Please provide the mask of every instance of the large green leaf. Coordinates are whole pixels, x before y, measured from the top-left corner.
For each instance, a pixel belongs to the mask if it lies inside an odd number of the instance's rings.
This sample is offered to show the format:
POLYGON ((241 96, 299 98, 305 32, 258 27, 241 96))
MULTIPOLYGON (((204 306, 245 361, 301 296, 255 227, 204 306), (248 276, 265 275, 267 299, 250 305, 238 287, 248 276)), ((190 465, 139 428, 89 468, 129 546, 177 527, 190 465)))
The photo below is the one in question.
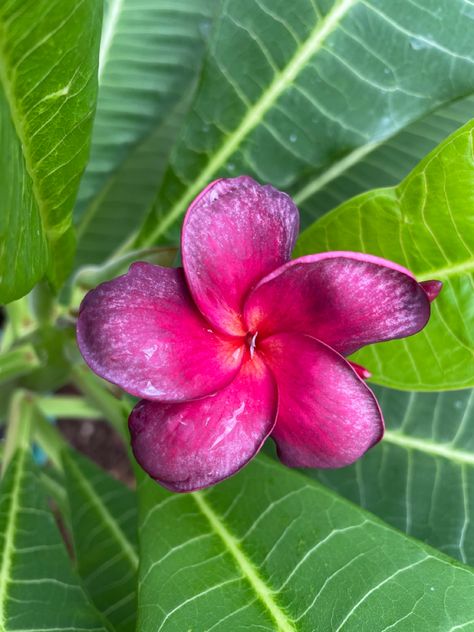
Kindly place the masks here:
POLYGON ((354 151, 363 152, 440 105, 472 92, 474 84, 474 69, 471 44, 474 36, 474 18, 470 0, 454 0, 435 7, 432 0, 422 0, 418 3, 401 0, 355 0, 274 2, 267 0, 228 0, 211 40, 209 56, 194 106, 172 158, 172 167, 166 177, 157 202, 153 231, 148 228, 138 241, 147 244, 162 237, 183 214, 191 200, 216 176, 248 173, 284 189, 292 188, 301 178, 324 172, 333 164, 354 151))
POLYGON ((355 357, 372 371, 374 381, 393 387, 423 390, 453 389, 474 386, 474 331, 471 325, 474 317, 474 167, 473 138, 474 122, 470 122, 449 138, 428 156, 419 165, 398 187, 372 191, 350 200, 323 217, 301 234, 295 255, 328 250, 350 250, 366 252, 393 260, 411 269, 419 279, 441 279, 444 283, 443 290, 432 306, 432 319, 422 332, 408 339, 375 345, 358 352, 355 357))
POLYGON ((304 227, 325 213, 358 194, 376 188, 396 185, 431 151, 448 136, 474 116, 474 96, 471 95, 427 115, 389 139, 365 148, 360 152, 356 151, 344 157, 316 176, 304 179, 292 188, 290 192, 300 209, 302 222, 304 227))
POLYGON ((134 0, 110 0, 104 20, 99 69, 99 98, 93 134, 91 158, 81 185, 76 213, 79 224, 78 264, 100 262, 128 237, 131 231, 137 227, 154 198, 181 120, 189 104, 201 65, 205 41, 204 35, 210 27, 216 0, 144 0, 138 3, 134 0))
POLYGON ((135 631, 136 608, 136 577, 138 565, 138 555, 136 549, 136 497, 133 492, 107 475, 89 461, 75 453, 67 451, 64 455, 64 470, 69 500, 72 529, 79 573, 95 605, 110 621, 117 632, 131 632, 135 631))
POLYGON ((384 412, 387 428, 384 440, 353 466, 337 470, 306 470, 309 475, 315 476, 325 484, 378 515, 396 527, 465 562, 474 564, 474 391, 467 390, 439 393, 407 393, 380 387, 374 389, 384 412))
POLYGON ((0 304, 25 295, 46 272, 51 281, 58 287, 68 273, 74 252, 74 236, 71 228, 72 210, 79 183, 87 158, 97 87, 96 72, 102 8, 98 0, 5 0, 0 7, 0 174, 0 304))
POLYGON ((471 629, 474 618, 474 572, 406 537, 312 481, 261 456, 238 475, 208 491, 185 495, 171 495, 149 479, 142 479, 140 486, 141 563, 139 591, 139 632, 198 630, 277 630, 281 632, 335 632, 391 630, 425 632, 471 629))
POLYGON ((102 619, 89 602, 73 571, 61 537, 47 503, 39 481, 39 473, 26 449, 20 448, 11 462, 0 489, 0 630, 22 632, 68 632, 107 632, 102 619))

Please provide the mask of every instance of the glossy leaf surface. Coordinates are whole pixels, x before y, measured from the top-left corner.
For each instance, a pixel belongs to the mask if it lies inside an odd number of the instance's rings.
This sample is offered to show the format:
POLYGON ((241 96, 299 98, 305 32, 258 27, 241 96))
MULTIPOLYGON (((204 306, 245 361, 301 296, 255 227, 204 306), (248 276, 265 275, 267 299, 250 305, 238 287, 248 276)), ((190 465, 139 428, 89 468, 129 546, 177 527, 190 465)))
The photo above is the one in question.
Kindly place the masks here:
POLYGON ((99 71, 99 96, 93 134, 91 157, 81 185, 76 211, 79 237, 77 264, 101 262, 126 240, 154 199, 172 145, 193 92, 201 65, 206 36, 211 28, 213 14, 217 5, 216 0, 144 0, 110 0, 106 6, 101 45, 99 71))
POLYGON ((136 537, 136 498, 131 490, 109 476, 99 468, 83 457, 71 451, 64 454, 64 470, 70 508, 71 522, 79 573, 95 605, 111 623, 116 632, 131 632, 135 631, 136 608, 136 573, 138 566, 138 559, 136 537))
POLYGON ((97 92, 96 70, 102 11, 101 3, 94 0, 40 0, 36 1, 6 0, 0 8, 0 186, 2 193, 0 203, 0 304, 23 296, 46 274, 55 286, 59 287, 67 275, 74 255, 74 235, 71 227, 72 210, 80 179, 88 157, 90 136, 97 92))
POLYGON ((357 194, 376 188, 396 185, 431 151, 448 136, 470 120, 474 113, 474 96, 471 95, 428 114, 402 130, 394 136, 360 152, 355 152, 337 161, 327 170, 314 177, 310 176, 293 187, 291 193, 300 209, 303 226, 307 226, 314 220, 357 194))
POLYGON ((301 180, 321 173, 352 152, 364 152, 440 105, 472 92, 474 81, 474 68, 471 48, 474 26, 471 3, 462 0, 434 5, 428 0, 416 3, 387 0, 354 0, 277 2, 232 0, 227 3, 211 38, 209 54, 196 100, 172 157, 171 166, 158 197, 153 228, 141 235, 141 243, 148 244, 162 238, 181 218, 192 199, 211 181, 221 175, 248 174, 284 190, 292 188, 301 180))
POLYGON ((474 332, 472 325, 474 314, 474 158, 473 139, 474 123, 470 122, 450 137, 424 159, 398 187, 371 191, 348 201, 316 222, 301 235, 294 255, 330 250, 349 250, 365 252, 392 260, 410 269, 419 280, 438 279, 445 283, 442 292, 432 305, 432 316, 426 329, 411 338, 370 346, 357 353, 354 358, 372 372, 374 381, 391 387, 419 390, 433 390, 463 388, 474 385, 474 332))
POLYGON ((439 393, 407 393, 379 387, 374 389, 384 412, 387 428, 384 440, 355 465, 341 470, 325 471, 306 470, 307 474, 316 477, 326 485, 371 511, 402 531, 430 544, 445 553, 473 565, 474 561, 474 438, 472 430, 474 419, 474 392, 467 390, 439 393))
POLYGON ((45 631, 106 632, 107 628, 89 601, 73 570, 61 537, 52 514, 48 508, 45 496, 39 481, 39 472, 35 467, 29 454, 25 449, 20 449, 10 464, 1 485, 0 508, 0 629, 6 632, 13 631, 32 632, 45 631))
POLYGON ((187 630, 192 620, 201 630, 263 630, 283 632, 325 630, 349 632, 364 629, 374 631, 415 629, 419 632, 467 628, 474 617, 473 591, 474 575, 472 571, 457 564, 386 526, 368 514, 304 477, 262 456, 236 476, 205 493, 200 492, 189 495, 171 495, 149 479, 143 479, 139 487, 142 559, 139 588, 139 629, 143 632, 187 630))

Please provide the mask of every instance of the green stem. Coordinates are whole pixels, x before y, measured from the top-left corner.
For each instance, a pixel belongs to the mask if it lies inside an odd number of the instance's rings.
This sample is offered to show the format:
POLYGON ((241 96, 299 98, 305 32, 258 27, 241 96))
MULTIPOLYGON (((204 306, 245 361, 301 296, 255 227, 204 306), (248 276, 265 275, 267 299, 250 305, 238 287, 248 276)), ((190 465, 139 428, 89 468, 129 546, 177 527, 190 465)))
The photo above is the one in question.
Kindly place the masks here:
POLYGON ((0 350, 4 352, 11 348, 15 341, 30 333, 36 328, 36 324, 31 315, 28 304, 28 297, 26 296, 5 306, 7 318, 6 326, 4 328, 3 334, 1 342, 0 350))
POLYGON ((32 397, 28 392, 21 390, 17 390, 11 399, 8 416, 8 424, 1 467, 1 472, 3 476, 10 462, 18 449, 21 448, 28 449, 33 416, 33 402, 32 397))
POLYGON ((82 365, 78 365, 73 368, 72 373, 73 381, 77 387, 91 404, 103 413, 104 416, 119 433, 124 440, 128 443, 128 433, 126 427, 127 411, 124 403, 113 396, 107 389, 102 381, 94 376, 86 366, 82 365))
POLYGON ((32 313, 40 325, 46 325, 51 323, 54 313, 54 295, 49 284, 45 281, 40 281, 29 294, 29 305, 32 313))
POLYGON ((36 400, 37 405, 40 410, 45 416, 50 417, 66 419, 83 419, 98 420, 103 419, 103 414, 97 407, 92 405, 82 397, 78 396, 69 396, 55 395, 53 396, 39 396, 36 400))
POLYGON ((38 444, 46 454, 55 467, 62 472, 62 459, 61 455, 63 451, 69 447, 69 445, 54 425, 49 422, 36 405, 33 410, 34 426, 34 438, 38 444))

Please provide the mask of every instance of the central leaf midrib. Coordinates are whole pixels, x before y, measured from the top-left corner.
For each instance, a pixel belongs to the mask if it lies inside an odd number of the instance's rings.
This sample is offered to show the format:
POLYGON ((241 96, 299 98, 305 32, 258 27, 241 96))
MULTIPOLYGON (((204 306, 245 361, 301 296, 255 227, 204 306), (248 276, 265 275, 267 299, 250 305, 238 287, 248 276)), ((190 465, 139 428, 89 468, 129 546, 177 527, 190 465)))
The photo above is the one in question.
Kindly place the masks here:
POLYGON ((107 15, 107 22, 104 21, 104 25, 102 30, 102 34, 99 54, 98 75, 99 84, 100 83, 110 50, 112 46, 117 27, 122 13, 123 5, 123 0, 112 0, 107 15))
POLYGON ((336 28, 345 15, 360 0, 338 0, 326 16, 318 22, 303 45, 298 48, 292 58, 281 72, 277 74, 269 87, 252 107, 248 109, 240 124, 227 138, 208 163, 200 175, 170 210, 149 236, 145 243, 153 243, 168 227, 175 220, 185 211, 187 206, 192 200, 208 183, 221 167, 240 145, 243 140, 262 120, 264 116, 284 91, 291 84, 310 58, 320 49, 324 41, 336 28))
POLYGON ((296 629, 286 613, 282 609, 275 600, 273 596, 273 591, 263 580, 253 562, 246 555, 242 550, 238 540, 228 529, 220 517, 206 500, 202 492, 196 492, 191 495, 198 507, 209 523, 211 528, 221 540, 225 547, 232 557, 242 577, 246 579, 260 601, 268 612, 275 623, 277 632, 296 632, 296 629))
POLYGON ((412 437, 398 431, 386 431, 384 435, 383 442, 391 444, 407 450, 414 450, 428 454, 434 457, 440 457, 453 462, 474 466, 474 453, 470 453, 456 448, 448 444, 437 443, 431 440, 417 437, 412 437))
POLYGON ((421 273, 416 275, 419 281, 430 280, 437 277, 452 277, 463 274, 467 273, 474 272, 474 259, 470 258, 464 263, 455 264, 436 269, 421 273))

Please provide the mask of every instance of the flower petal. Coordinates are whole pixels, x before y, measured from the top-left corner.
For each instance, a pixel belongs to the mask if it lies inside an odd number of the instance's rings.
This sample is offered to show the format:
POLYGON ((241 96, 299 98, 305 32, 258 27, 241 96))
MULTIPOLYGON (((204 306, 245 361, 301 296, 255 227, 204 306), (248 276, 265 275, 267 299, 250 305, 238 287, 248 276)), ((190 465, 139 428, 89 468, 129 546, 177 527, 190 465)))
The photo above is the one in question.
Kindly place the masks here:
POLYGON ((256 357, 245 362, 239 374, 232 383, 214 396, 191 402, 175 404, 141 401, 132 411, 129 421, 133 451, 137 460, 146 472, 164 486, 174 491, 187 492, 209 486, 233 474, 246 464, 258 451, 274 425, 277 406, 277 393, 273 376, 262 361, 256 357))
POLYGON ((374 395, 345 359, 325 344, 308 336, 284 333, 272 336, 260 342, 258 349, 275 376, 279 394, 279 411, 272 437, 276 442, 280 459, 286 464, 293 467, 310 467, 329 468, 345 466, 355 461, 380 440, 383 434, 383 419, 374 395))
POLYGON ((250 331, 257 331, 262 336, 282 331, 300 332, 317 338, 347 356, 366 344, 409 336, 418 332, 426 325, 430 314, 429 300, 426 292, 409 271, 389 261, 368 255, 348 252, 333 252, 306 256, 292 261, 262 280, 248 298, 244 311, 245 319, 250 331))
POLYGON ((182 401, 210 394, 228 384, 238 372, 242 361, 244 349, 240 342, 215 333, 197 310, 187 288, 182 269, 164 268, 146 263, 137 263, 132 265, 128 273, 111 281, 102 284, 87 294, 81 305, 77 328, 78 344, 84 359, 94 372, 135 396, 166 401, 182 401))
POLYGON ((436 299, 440 292, 443 286, 443 282, 436 280, 430 280, 419 283, 420 285, 426 293, 430 302, 432 302, 436 299))
POLYGON ((299 224, 298 211, 289 196, 268 185, 262 186, 247 176, 230 179, 221 179, 209 185, 191 205, 184 221, 182 237, 182 259, 189 287, 196 303, 201 311, 217 328, 234 335, 244 335, 241 314, 244 300, 249 291, 262 277, 289 260, 297 236, 299 224))

